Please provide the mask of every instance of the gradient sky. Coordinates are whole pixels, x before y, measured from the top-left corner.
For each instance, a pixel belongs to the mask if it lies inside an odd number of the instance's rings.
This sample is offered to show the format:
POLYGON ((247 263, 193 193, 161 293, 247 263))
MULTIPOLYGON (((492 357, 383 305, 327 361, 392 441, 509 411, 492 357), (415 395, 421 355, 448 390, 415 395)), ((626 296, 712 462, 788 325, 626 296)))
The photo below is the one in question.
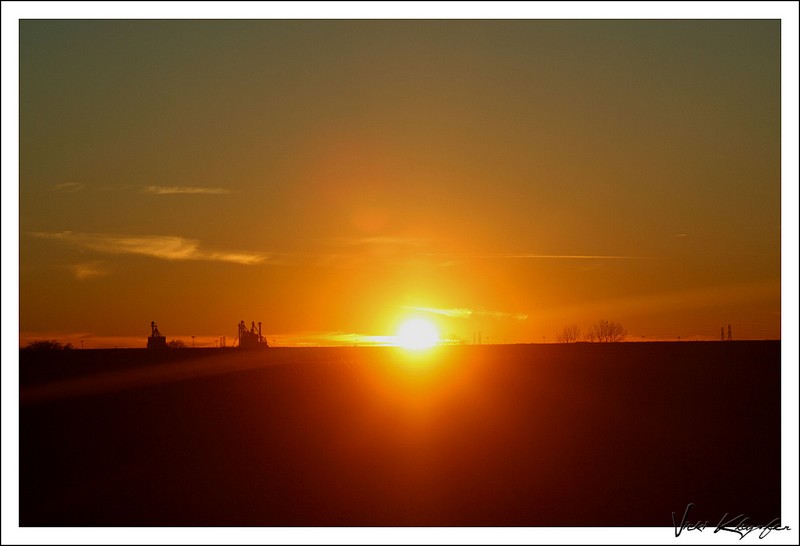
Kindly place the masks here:
POLYGON ((542 21, 312 21, 66 21, 20 21, 20 342, 48 337, 91 346, 142 346, 154 319, 164 335, 211 345, 223 334, 232 342, 238 321, 262 321, 265 335, 281 344, 370 342, 395 333, 402 320, 414 316, 432 319, 444 337, 472 342, 473 332, 489 342, 550 342, 565 324, 576 323, 585 330, 599 318, 620 321, 633 339, 719 339, 720 327, 732 323, 734 338, 781 338, 780 20, 542 21))

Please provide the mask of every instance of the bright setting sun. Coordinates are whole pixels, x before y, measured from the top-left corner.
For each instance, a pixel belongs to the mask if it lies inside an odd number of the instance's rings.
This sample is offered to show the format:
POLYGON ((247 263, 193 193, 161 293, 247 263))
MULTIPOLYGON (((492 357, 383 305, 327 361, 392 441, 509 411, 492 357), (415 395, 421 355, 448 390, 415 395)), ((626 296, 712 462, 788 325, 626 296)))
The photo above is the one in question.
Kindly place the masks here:
POLYGON ((431 322, 421 319, 412 319, 403 323, 399 329, 396 338, 397 345, 407 349, 422 349, 429 348, 435 345, 439 342, 439 335, 437 329, 431 322))

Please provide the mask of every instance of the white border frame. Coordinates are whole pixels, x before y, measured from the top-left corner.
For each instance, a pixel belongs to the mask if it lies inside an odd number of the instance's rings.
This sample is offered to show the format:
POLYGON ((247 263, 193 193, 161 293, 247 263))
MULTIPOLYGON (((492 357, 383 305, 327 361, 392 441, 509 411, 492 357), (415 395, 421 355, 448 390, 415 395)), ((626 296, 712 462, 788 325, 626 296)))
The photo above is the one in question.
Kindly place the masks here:
MULTIPOLYGON (((288 19, 292 18, 341 19, 480 19, 555 18, 614 19, 675 18, 698 19, 782 19, 782 374, 782 519, 793 531, 772 533, 763 543, 798 544, 798 331, 798 63, 798 12, 796 2, 778 2, 2 2, 2 442, 2 543, 118 544, 153 543, 259 544, 264 542, 346 544, 458 543, 469 544, 526 544, 532 542, 602 544, 634 544, 679 543, 690 539, 674 539, 672 528, 290 528, 18 528, 18 289, 19 285, 18 166, 18 82, 19 20, 29 18, 76 19, 80 18, 227 19, 241 18, 288 19)), ((705 544, 738 544, 737 536, 706 533, 691 538, 705 544)))

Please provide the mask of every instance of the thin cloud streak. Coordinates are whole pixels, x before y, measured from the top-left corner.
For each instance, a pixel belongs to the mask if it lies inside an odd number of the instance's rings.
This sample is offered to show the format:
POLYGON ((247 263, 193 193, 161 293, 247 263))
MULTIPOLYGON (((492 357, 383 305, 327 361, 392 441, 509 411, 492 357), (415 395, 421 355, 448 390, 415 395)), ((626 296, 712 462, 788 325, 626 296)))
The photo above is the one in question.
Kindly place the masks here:
POLYGON ((151 185, 146 187, 142 191, 145 193, 160 195, 191 194, 199 194, 218 195, 230 193, 230 190, 218 187, 204 187, 182 186, 157 186, 151 185))
POLYGON ((387 335, 372 335, 359 333, 336 331, 330 331, 326 332, 303 332, 283 337, 283 346, 308 347, 353 346, 392 346, 397 344, 396 336, 387 335))
POLYGON ((458 260, 477 259, 534 259, 557 260, 655 260, 664 259, 663 257, 651 256, 617 255, 562 255, 540 254, 529 253, 507 254, 457 254, 435 253, 430 253, 426 256, 458 260))
POLYGON ((417 246, 421 246, 426 242, 418 238, 406 237, 382 236, 374 236, 372 237, 362 237, 340 238, 330 239, 331 244, 352 246, 373 245, 417 246))
POLYGON ((477 255, 472 257, 477 258, 510 258, 533 259, 566 259, 589 260, 600 260, 604 259, 613 260, 657 259, 656 257, 648 256, 632 256, 610 255, 554 255, 532 254, 496 254, 492 255, 477 255))
POLYGON ((442 309, 425 307, 407 306, 402 306, 402 309, 418 311, 454 318, 471 318, 475 313, 473 310, 465 308, 460 308, 442 309))
POLYGON ((468 319, 477 316, 482 317, 505 318, 513 318, 520 321, 528 319, 528 315, 523 313, 511 313, 505 312, 476 310, 465 308, 446 308, 444 309, 438 308, 407 306, 402 306, 403 309, 419 311, 454 318, 459 318, 468 319))
POLYGON ((93 251, 110 254, 129 254, 140 255, 167 260, 189 260, 218 261, 250 265, 262 262, 268 257, 260 253, 250 252, 210 251, 199 249, 199 241, 176 236, 132 236, 89 233, 76 233, 69 231, 62 232, 48 233, 35 232, 30 234, 37 237, 58 240, 93 251))
POLYGON ((86 187, 85 184, 72 182, 63 183, 57 184, 53 186, 53 191, 65 193, 71 193, 83 190, 86 187))

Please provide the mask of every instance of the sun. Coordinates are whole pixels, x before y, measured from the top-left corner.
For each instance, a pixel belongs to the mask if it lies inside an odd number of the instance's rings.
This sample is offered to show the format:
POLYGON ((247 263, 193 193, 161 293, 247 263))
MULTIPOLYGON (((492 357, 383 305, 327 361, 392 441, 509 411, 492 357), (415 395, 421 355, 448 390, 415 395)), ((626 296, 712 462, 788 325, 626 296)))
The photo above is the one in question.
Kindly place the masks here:
POLYGON ((410 319, 403 323, 399 329, 396 336, 396 341, 398 346, 408 349, 424 349, 429 348, 439 343, 439 335, 435 326, 429 321, 422 319, 410 319))

